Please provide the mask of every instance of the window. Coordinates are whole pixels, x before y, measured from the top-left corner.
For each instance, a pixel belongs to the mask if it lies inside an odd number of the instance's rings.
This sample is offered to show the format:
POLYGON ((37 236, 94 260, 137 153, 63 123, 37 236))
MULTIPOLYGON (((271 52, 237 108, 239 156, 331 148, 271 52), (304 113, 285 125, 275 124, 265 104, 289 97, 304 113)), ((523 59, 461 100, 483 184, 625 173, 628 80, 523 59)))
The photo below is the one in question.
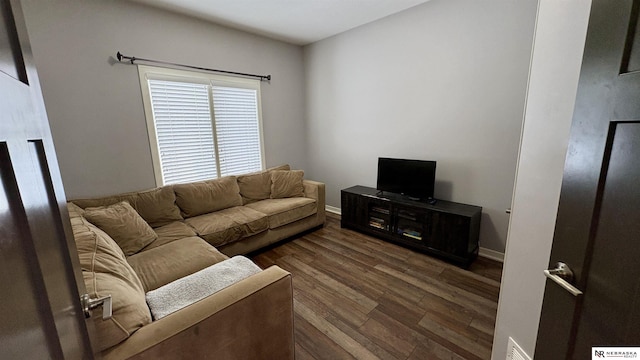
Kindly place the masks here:
POLYGON ((156 181, 159 186, 163 185, 204 180, 256 171, 264 169, 260 104, 260 81, 255 80, 138 65, 139 72, 156 181))

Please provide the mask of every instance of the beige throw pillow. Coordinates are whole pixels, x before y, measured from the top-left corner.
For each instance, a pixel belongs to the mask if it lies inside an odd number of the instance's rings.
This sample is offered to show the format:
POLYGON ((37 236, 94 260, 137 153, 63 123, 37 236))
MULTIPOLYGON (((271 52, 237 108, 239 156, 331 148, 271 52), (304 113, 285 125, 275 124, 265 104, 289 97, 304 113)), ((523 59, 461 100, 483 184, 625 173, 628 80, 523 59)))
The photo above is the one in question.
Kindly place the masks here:
POLYGON ((112 205, 85 209, 84 217, 90 222, 95 225, 109 235, 120 247, 126 256, 133 255, 157 238, 157 234, 153 230, 128 202, 123 201, 112 205))
POLYGON ((163 226, 175 221, 180 221, 184 220, 180 214, 180 210, 176 204, 176 198, 171 185, 144 191, 127 193, 99 198, 87 199, 77 199, 72 201, 77 205, 82 208, 107 206, 124 201, 128 202, 149 225, 153 228, 163 226))
POLYGON ((304 197, 304 192, 303 179, 304 171, 300 170, 294 170, 290 171, 271 171, 271 194, 270 196, 272 199, 298 197, 304 197))
POLYGON ((262 171, 238 176, 237 181, 239 186, 239 190, 244 204, 246 204, 270 198, 271 190, 271 172, 281 170, 290 170, 290 166, 285 164, 262 171))

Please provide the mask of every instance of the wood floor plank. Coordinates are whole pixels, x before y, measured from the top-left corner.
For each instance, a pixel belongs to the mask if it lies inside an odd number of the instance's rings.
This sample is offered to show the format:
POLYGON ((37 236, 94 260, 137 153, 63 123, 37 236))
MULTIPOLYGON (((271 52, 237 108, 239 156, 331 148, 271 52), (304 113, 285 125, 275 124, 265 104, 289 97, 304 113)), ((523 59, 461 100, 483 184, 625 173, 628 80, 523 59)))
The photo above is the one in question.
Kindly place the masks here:
POLYGON ((439 275, 439 279, 447 283, 488 299, 494 302, 497 302, 499 293, 499 285, 497 286, 480 281, 477 280, 466 274, 462 274, 452 269, 446 269, 439 275))
POLYGON ((458 304, 469 307, 473 307, 482 311, 495 312, 497 309, 497 303, 459 288, 447 284, 443 284, 436 279, 432 279, 428 277, 423 277, 423 274, 414 271, 408 270, 407 273, 401 272, 382 264, 374 266, 375 268, 398 278, 399 280, 407 282, 428 292, 439 296, 445 299, 458 304))
POLYGON ((407 269, 409 265, 407 259, 411 256, 412 251, 387 242, 364 235, 351 230, 342 230, 345 232, 335 235, 339 240, 343 241, 345 246, 349 246, 353 249, 361 252, 365 254, 371 255, 383 261, 389 266, 401 270, 407 269))
POLYGON ((477 339, 471 339, 458 331, 444 325, 434 320, 427 315, 419 322, 419 325, 432 332, 450 341, 456 345, 466 350, 482 359, 489 359, 491 355, 491 350, 490 345, 488 348, 482 344, 478 343, 477 339))
POLYGON ((421 300, 420 306, 424 313, 430 313, 441 318, 446 319, 457 327, 463 326, 465 327, 470 325, 478 316, 477 312, 473 310, 452 302, 444 299, 436 295, 428 294, 421 300))
POLYGON ((388 352, 400 359, 406 359, 413 351, 416 346, 405 337, 398 334, 400 333, 406 333, 407 329, 400 329, 400 326, 389 326, 389 323, 384 324, 373 318, 370 318, 364 325, 360 327, 359 331, 375 341, 388 352))
POLYGON ((294 319, 296 343, 317 360, 351 359, 355 358, 327 336, 320 330, 315 327, 302 316, 296 315, 294 319))
POLYGON ((366 272, 353 267, 349 267, 347 263, 331 260, 333 259, 323 259, 323 261, 318 261, 313 264, 316 268, 320 270, 344 284, 349 284, 350 288, 366 296, 374 301, 384 293, 384 289, 380 288, 379 283, 375 283, 365 276, 366 272))
POLYGON ((357 359, 378 359, 378 357, 366 348, 343 332, 328 321, 323 317, 319 316, 304 304, 294 299, 294 304, 295 312, 324 334, 334 342, 342 347, 347 352, 357 359))
POLYGON ((378 303, 365 295, 354 290, 349 286, 344 284, 321 271, 293 257, 288 257, 286 262, 293 265, 297 269, 303 272, 307 275, 314 278, 315 280, 334 290, 365 307, 370 310, 376 307, 378 303))
POLYGON ((295 347, 295 359, 298 360, 316 360, 316 358, 309 352, 303 347, 301 346, 299 342, 296 342, 295 347))
POLYGON ((314 234, 310 234, 304 238, 312 243, 341 255, 341 256, 348 257, 351 261, 349 262, 355 262, 358 264, 362 264, 361 268, 370 268, 379 262, 379 259, 374 256, 355 250, 349 246, 345 246, 345 242, 335 238, 329 234, 324 235, 314 234))
POLYGON ((386 293, 377 300, 379 304, 375 309, 393 318, 411 328, 414 328, 419 322, 424 314, 424 312, 415 305, 407 300, 392 293, 386 293))
POLYGON ((346 334, 361 344, 378 357, 382 360, 397 360, 398 358, 391 354, 378 344, 376 340, 367 336, 362 334, 358 329, 360 327, 352 327, 344 322, 339 318, 330 316, 326 319, 346 334))
POLYGON ((495 324, 495 319, 490 320, 482 318, 476 318, 469 324, 469 330, 476 332, 479 338, 489 342, 492 342, 494 334, 495 324))
POLYGON ((443 346, 435 342, 424 343, 418 344, 411 355, 409 356, 408 360, 423 360, 427 359, 432 360, 466 360, 463 357, 455 353, 443 346))
POLYGON ((469 269, 472 272, 493 280, 499 282, 501 281, 502 273, 502 268, 501 263, 496 261, 484 258, 479 258, 472 263, 469 269))
POLYGON ((309 360, 340 359, 374 359, 391 360, 410 359, 485 360, 490 358, 502 267, 498 262, 479 258, 466 270, 436 258, 340 227, 340 216, 329 215, 323 228, 251 255, 254 260, 262 269, 275 264, 292 273, 294 290, 295 338, 296 359, 309 360))
POLYGON ((348 323, 357 327, 362 325, 368 318, 368 309, 363 308, 359 303, 355 302, 339 293, 332 291, 321 286, 312 286, 313 279, 307 278, 301 274, 294 275, 294 292, 303 293, 300 295, 306 299, 302 302, 308 305, 313 302, 315 309, 322 309, 324 318, 331 314, 344 320, 348 323), (336 306, 333 304, 340 304, 340 306, 336 306))

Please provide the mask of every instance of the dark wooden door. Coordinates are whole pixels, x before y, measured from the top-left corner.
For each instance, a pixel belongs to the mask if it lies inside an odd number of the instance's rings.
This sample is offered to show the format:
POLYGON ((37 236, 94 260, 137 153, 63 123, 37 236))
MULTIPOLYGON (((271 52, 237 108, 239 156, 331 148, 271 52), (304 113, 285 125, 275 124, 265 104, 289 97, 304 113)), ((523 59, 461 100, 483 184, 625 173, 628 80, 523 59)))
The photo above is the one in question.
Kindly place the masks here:
POLYGON ((640 39, 638 21, 640 0, 593 0, 564 174, 550 264, 552 268, 557 261, 567 263, 574 273, 573 285, 584 294, 575 296, 550 279, 547 280, 535 354, 535 359, 591 359, 593 346, 640 346, 640 240, 640 39))
POLYGON ((80 292, 84 293, 84 285, 71 233, 62 185, 37 75, 34 67, 24 21, 19 1, 0 0, 0 256, 0 358, 5 359, 69 359, 92 358, 92 353, 87 328, 80 304, 80 292))

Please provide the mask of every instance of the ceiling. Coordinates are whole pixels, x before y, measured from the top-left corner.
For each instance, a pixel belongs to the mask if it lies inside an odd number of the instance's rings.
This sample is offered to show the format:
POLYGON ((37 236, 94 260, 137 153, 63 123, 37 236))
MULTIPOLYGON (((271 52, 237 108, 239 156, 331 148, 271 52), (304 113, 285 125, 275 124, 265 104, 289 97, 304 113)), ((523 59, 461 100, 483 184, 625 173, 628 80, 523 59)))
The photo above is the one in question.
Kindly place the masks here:
POLYGON ((196 17, 234 28, 284 41, 298 45, 304 45, 321 40, 423 3, 430 0, 131 0, 141 3, 196 17))

